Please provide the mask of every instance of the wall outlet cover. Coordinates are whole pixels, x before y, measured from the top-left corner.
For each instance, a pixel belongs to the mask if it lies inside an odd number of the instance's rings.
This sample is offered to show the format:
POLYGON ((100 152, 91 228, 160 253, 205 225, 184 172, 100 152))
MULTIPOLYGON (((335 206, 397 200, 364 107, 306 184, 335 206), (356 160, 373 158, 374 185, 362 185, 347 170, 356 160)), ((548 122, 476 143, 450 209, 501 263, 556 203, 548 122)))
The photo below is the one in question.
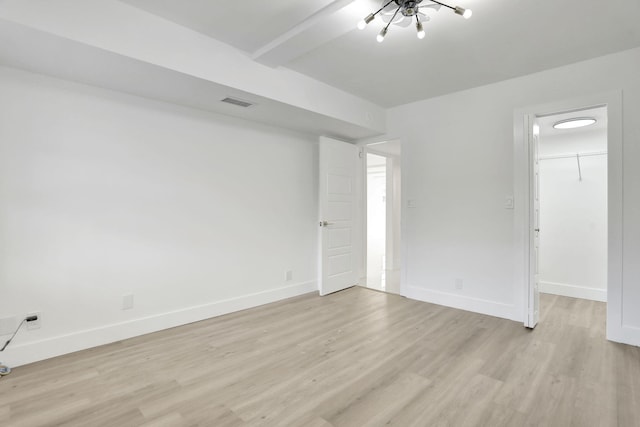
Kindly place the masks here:
POLYGON ((29 322, 25 322, 27 330, 33 330, 40 329, 42 325, 42 313, 40 312, 30 312, 24 317, 37 316, 37 320, 29 322))
POLYGON ((128 295, 123 295, 122 300, 122 310, 128 310, 133 309, 134 305, 134 295, 132 294, 126 294, 128 295))

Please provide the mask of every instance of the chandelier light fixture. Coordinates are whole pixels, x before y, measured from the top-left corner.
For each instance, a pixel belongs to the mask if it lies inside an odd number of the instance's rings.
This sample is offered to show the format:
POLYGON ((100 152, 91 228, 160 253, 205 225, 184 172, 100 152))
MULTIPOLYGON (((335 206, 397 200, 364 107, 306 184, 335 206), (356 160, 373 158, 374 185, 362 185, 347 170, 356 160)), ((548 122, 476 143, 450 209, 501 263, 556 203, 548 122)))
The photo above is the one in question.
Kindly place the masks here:
POLYGON ((377 41, 382 42, 387 34, 391 24, 397 25, 403 27, 408 27, 413 21, 415 16, 415 24, 417 32, 417 37, 422 40, 425 36, 423 22, 429 21, 430 17, 423 12, 427 9, 431 9, 437 11, 443 6, 454 11, 454 13, 468 19, 472 16, 472 11, 458 6, 454 7, 435 0, 383 0, 382 7, 375 12, 371 13, 358 23, 357 28, 362 30, 379 15, 385 25, 377 36, 377 41))

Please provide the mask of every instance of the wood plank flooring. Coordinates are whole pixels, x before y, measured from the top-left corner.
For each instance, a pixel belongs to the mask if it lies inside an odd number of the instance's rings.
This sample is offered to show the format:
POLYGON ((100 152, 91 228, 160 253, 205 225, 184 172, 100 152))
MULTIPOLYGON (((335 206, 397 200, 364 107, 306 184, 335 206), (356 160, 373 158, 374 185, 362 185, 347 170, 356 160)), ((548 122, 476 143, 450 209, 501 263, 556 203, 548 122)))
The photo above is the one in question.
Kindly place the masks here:
POLYGON ((308 295, 16 368, 11 375, 0 378, 0 426, 305 426, 310 427, 365 426, 640 426, 640 349, 605 341, 605 304, 543 294, 541 324, 531 332, 518 323, 429 304, 357 287, 325 297, 308 295))

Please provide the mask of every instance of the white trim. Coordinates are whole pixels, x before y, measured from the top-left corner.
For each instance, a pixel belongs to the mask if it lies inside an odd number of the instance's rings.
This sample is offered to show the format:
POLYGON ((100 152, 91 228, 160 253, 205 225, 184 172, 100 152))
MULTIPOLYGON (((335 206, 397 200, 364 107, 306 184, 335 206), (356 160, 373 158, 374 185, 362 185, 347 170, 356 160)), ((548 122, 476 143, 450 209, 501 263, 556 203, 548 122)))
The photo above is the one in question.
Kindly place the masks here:
POLYGON ((581 286, 562 283, 539 281, 539 292, 569 297, 585 299, 590 300, 603 302, 607 302, 607 289, 602 289, 592 288, 581 286))
POLYGON ((621 330, 622 331, 620 336, 614 335, 611 337, 606 337, 612 341, 631 344, 631 345, 640 346, 640 329, 639 327, 623 324, 621 330))
POLYGON ((465 296, 409 285, 404 288, 405 293, 403 296, 416 300, 440 305, 501 318, 518 321, 521 320, 519 316, 520 308, 516 306, 483 299, 465 296))
POLYGON ((20 345, 13 345, 2 353, 2 360, 4 364, 14 367, 122 340, 230 313, 251 308, 308 293, 317 291, 317 284, 314 280, 275 289, 191 307, 147 317, 80 331, 20 345))

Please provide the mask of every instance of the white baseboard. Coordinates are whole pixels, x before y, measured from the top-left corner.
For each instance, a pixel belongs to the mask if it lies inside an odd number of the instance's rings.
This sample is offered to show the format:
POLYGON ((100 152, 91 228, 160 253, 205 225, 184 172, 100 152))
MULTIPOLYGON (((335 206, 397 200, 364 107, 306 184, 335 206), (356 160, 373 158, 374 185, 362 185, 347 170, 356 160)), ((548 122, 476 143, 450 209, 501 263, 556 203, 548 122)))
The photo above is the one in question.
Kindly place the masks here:
POLYGON ((539 284, 539 291, 545 293, 570 297, 605 302, 607 301, 607 293, 606 289, 597 289, 561 283, 549 282, 545 282, 541 281, 539 284))
POLYGON ((624 325, 618 329, 614 332, 609 327, 607 330, 607 338, 608 340, 624 344, 640 347, 640 328, 628 325, 624 325))
POLYGON ((623 325, 622 329, 623 331, 623 336, 620 342, 638 347, 640 347, 640 328, 633 326, 627 325, 623 325))
POLYGON ((125 322, 107 325, 96 328, 74 332, 66 335, 57 336, 8 348, 0 356, 3 364, 14 367, 110 343, 222 315, 270 303, 311 292, 317 292, 317 282, 310 281, 266 291, 191 307, 125 322))
POLYGON ((515 306, 498 302, 454 294, 409 285, 403 288, 403 296, 413 299, 459 309, 487 315, 522 322, 521 308, 516 309, 515 306))

